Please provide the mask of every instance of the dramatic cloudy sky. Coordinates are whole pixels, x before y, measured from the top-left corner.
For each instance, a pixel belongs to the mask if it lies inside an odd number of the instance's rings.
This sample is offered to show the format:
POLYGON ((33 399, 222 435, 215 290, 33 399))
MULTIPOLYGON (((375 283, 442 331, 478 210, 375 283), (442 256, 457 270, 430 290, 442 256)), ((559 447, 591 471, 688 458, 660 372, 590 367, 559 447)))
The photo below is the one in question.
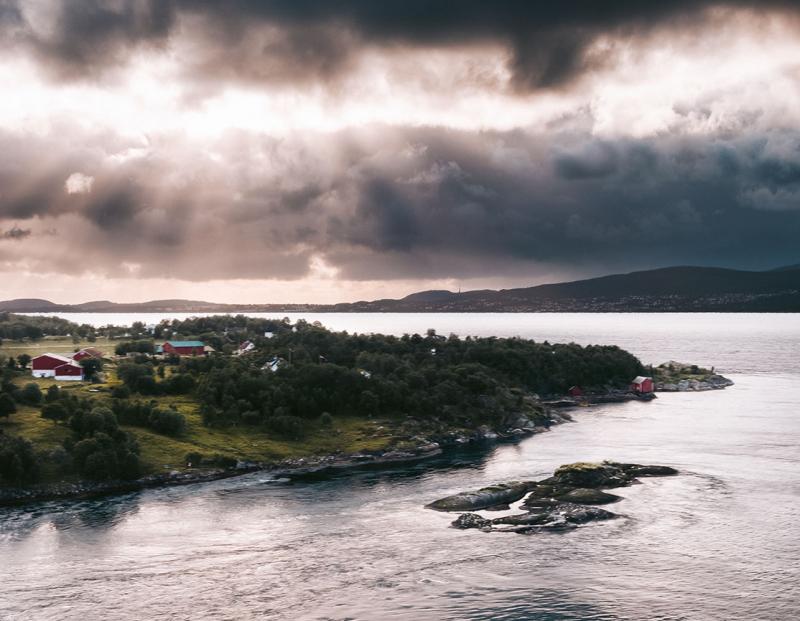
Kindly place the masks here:
POLYGON ((759 269, 800 262, 800 2, 615 1, 353 0, 0 0, 0 298, 43 297, 62 302, 178 297, 239 302, 335 301, 398 296, 422 288, 503 287, 676 264, 703 264, 759 269))

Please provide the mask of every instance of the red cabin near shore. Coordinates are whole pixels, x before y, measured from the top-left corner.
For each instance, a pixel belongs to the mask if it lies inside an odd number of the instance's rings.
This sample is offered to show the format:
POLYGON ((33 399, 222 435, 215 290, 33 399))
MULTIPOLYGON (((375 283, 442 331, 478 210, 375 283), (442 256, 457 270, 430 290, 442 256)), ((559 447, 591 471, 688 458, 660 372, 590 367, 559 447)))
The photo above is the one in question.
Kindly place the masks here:
POLYGON ((637 393, 641 394, 645 394, 654 392, 654 383, 652 377, 637 376, 632 382, 630 387, 631 391, 637 393))
POLYGON ((580 386, 572 386, 568 391, 568 395, 575 397, 579 397, 584 395, 584 392, 580 386))

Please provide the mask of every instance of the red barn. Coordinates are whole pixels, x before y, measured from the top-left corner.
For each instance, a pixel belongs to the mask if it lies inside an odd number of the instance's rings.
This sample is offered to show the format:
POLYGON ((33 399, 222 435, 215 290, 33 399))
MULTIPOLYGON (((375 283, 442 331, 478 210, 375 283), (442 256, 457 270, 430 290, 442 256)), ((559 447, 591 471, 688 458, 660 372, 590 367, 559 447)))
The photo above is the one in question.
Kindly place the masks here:
POLYGON ((572 386, 568 391, 569 395, 574 397, 578 397, 583 396, 584 393, 581 387, 577 386, 572 386))
POLYGON ((74 361, 70 361, 59 366, 54 371, 55 375, 54 376, 57 381, 82 381, 84 378, 84 370, 81 365, 74 361))
POLYGON ((98 349, 89 347, 80 350, 71 356, 73 360, 78 361, 88 358, 98 358, 98 359, 103 357, 103 353, 98 349))
POLYGON ((641 394, 654 393, 654 383, 652 377, 637 376, 632 382, 630 387, 631 391, 637 393, 641 394))
POLYGON ((162 353, 170 355, 187 356, 201 356, 205 355, 205 344, 201 341, 167 341, 160 348, 162 353))
POLYGON ((58 354, 46 353, 32 358, 31 367, 33 377, 54 377, 56 368, 72 361, 71 359, 58 354))

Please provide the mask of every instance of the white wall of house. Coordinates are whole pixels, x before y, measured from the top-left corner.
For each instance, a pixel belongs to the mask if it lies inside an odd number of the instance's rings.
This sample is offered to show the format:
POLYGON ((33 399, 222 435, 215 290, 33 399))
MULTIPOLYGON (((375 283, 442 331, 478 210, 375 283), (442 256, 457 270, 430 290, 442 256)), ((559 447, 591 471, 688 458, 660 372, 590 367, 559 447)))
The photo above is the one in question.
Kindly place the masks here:
POLYGON ((84 378, 81 376, 71 376, 61 375, 58 375, 54 376, 57 381, 82 381, 84 378))
POLYGON ((39 378, 54 377, 55 375, 55 370, 34 369, 31 376, 39 378))

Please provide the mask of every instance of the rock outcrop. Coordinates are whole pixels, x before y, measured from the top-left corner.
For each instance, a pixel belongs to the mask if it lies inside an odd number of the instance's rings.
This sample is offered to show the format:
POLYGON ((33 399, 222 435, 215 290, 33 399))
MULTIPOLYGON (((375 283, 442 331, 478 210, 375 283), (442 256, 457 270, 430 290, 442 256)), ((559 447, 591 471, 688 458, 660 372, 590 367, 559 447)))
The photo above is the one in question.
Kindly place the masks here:
POLYGON ((734 385, 733 381, 716 373, 713 368, 711 370, 688 364, 674 361, 670 361, 660 365, 654 369, 655 389, 661 392, 677 392, 718 390, 734 385))
POLYGON ((511 482, 491 486, 474 491, 461 492, 430 503, 425 507, 439 511, 474 511, 515 502, 523 498, 536 484, 535 482, 511 482))
POLYGON ((528 534, 547 531, 561 531, 570 530, 587 523, 616 518, 616 514, 593 505, 616 503, 623 498, 601 490, 632 485, 639 477, 672 476, 678 474, 677 470, 668 466, 631 464, 605 461, 601 463, 579 462, 559 467, 552 477, 539 481, 504 483, 469 492, 462 492, 430 503, 427 508, 443 511, 470 511, 461 515, 451 523, 453 528, 528 534), (475 511, 517 501, 523 498, 523 513, 490 519, 479 515, 475 511))

